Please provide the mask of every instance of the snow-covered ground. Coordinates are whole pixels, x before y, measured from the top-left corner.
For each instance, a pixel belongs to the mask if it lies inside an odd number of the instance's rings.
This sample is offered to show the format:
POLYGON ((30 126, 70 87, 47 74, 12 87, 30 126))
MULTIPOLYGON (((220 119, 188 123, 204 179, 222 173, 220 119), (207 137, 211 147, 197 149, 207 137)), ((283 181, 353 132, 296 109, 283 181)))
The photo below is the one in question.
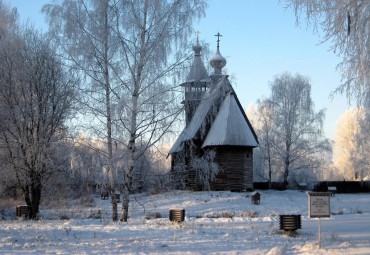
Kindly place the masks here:
POLYGON ((331 209, 332 215, 330 219, 322 219, 322 250, 318 249, 318 220, 308 218, 308 201, 306 193, 297 191, 258 191, 261 195, 261 205, 252 205, 248 193, 176 191, 154 195, 139 194, 131 197, 129 223, 114 222, 110 221, 111 207, 109 200, 101 200, 97 195, 92 202, 93 206, 87 207, 87 201, 76 200, 61 206, 61 202, 55 201, 56 209, 51 209, 52 202, 46 207, 41 207, 41 220, 37 221, 4 220, 0 221, 0 254, 117 254, 270 254, 370 254, 370 194, 338 194, 331 198, 331 209), (302 229, 294 236, 285 235, 279 228, 279 214, 302 214, 302 229), (186 209, 185 223, 172 224, 168 219, 169 209, 186 209))

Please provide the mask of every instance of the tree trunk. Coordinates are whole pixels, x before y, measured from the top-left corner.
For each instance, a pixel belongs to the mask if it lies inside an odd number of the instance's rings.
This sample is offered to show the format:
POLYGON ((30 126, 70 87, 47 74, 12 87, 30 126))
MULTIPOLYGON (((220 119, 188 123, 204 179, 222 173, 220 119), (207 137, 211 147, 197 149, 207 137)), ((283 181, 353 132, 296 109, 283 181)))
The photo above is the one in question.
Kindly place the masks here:
POLYGON ((127 222, 128 220, 128 216, 129 204, 130 200, 129 198, 131 185, 132 181, 132 177, 130 173, 132 172, 132 169, 128 169, 127 173, 125 175, 125 181, 123 194, 123 198, 121 216, 120 221, 127 222))
POLYGON ((124 186, 123 198, 122 207, 121 217, 120 220, 122 221, 127 222, 128 218, 129 202, 129 197, 131 188, 132 180, 132 172, 133 174, 136 158, 135 159, 136 141, 136 128, 137 124, 136 120, 137 116, 137 96, 134 95, 132 98, 133 105, 133 109, 131 119, 131 131, 129 144, 129 148, 130 156, 128 165, 127 169, 125 173, 124 186))
POLYGON ((110 93, 111 93, 109 72, 108 49, 109 48, 108 41, 109 34, 108 19, 108 3, 106 0, 104 7, 105 7, 104 14, 104 28, 105 32, 104 39, 104 72, 105 84, 106 114, 107 136, 108 158, 109 172, 110 186, 110 190, 112 201, 112 220, 117 221, 118 219, 117 204, 115 188, 115 179, 113 163, 113 157, 112 134, 112 127, 111 108, 111 104, 110 93))
POLYGON ((146 34, 147 32, 146 28, 149 2, 146 0, 144 4, 143 21, 140 42, 140 56, 138 66, 133 80, 134 90, 131 97, 132 103, 132 110, 130 128, 130 138, 128 147, 130 155, 128 166, 125 174, 124 187, 123 199, 121 216, 120 220, 126 222, 128 218, 129 200, 129 196, 131 188, 132 181, 132 177, 135 165, 136 159, 136 141, 138 106, 138 100, 141 82, 142 82, 142 73, 144 66, 146 52, 145 48, 146 34))
POLYGON ((284 167, 283 180, 283 184, 284 188, 287 188, 288 184, 288 180, 289 172, 290 161, 289 156, 286 156, 284 163, 284 167))
POLYGON ((39 215, 39 208, 41 196, 41 185, 39 184, 34 184, 36 185, 32 185, 31 192, 32 195, 31 206, 30 218, 34 220, 38 219, 39 215))
POLYGON ((283 184, 284 188, 287 188, 288 184, 288 182, 289 168, 286 164, 285 167, 283 177, 283 184))
POLYGON ((290 167, 291 152, 291 139, 292 133, 290 129, 289 129, 287 134, 285 136, 285 142, 286 152, 284 162, 284 168, 283 179, 283 183, 284 189, 286 189, 288 185, 288 179, 290 167))
POLYGON ((37 184, 33 183, 30 185, 26 185, 24 189, 23 189, 25 197, 25 201, 28 206, 29 206, 30 210, 28 215, 30 219, 37 220, 38 218, 39 212, 39 208, 41 197, 41 191, 42 187, 41 184, 37 184))
MULTIPOLYGON (((268 177, 269 189, 271 184, 272 178, 272 167, 271 156, 271 152, 270 145, 268 144, 267 148, 268 152, 268 173, 269 179, 268 177)), ((270 142, 268 141, 269 144, 270 142)))
POLYGON ((28 217, 31 218, 32 214, 31 207, 31 200, 30 196, 29 187, 27 184, 23 190, 25 198, 25 201, 27 205, 28 205, 30 209, 28 217))

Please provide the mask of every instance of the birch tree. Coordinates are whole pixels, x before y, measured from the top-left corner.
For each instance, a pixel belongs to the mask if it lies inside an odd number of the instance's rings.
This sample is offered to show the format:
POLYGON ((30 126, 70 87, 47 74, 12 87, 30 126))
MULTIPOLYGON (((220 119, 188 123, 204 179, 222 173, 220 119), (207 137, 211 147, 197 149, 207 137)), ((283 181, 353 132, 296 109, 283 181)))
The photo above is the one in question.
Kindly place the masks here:
POLYGON ((191 1, 181 0, 161 1, 157 0, 125 1, 66 0, 61 4, 46 5, 43 9, 48 16, 51 29, 68 58, 67 62, 72 63, 86 75, 93 86, 88 95, 95 95, 93 101, 86 104, 91 109, 97 110, 97 120, 105 119, 108 153, 107 158, 112 163, 112 126, 122 133, 117 133, 116 142, 127 145, 128 153, 124 155, 116 155, 116 160, 127 162, 123 169, 125 173, 123 199, 123 205, 121 220, 127 221, 129 200, 132 182, 132 177, 135 173, 135 164, 144 152, 163 137, 169 130, 170 125, 175 121, 181 109, 171 107, 176 100, 176 87, 171 83, 172 79, 181 68, 190 55, 186 54, 193 21, 204 14, 205 3, 200 0, 191 1), (117 118, 118 122, 112 123, 113 117, 117 118), (101 107, 96 105, 104 105, 104 112, 101 107), (118 104, 112 97, 117 97, 118 104), (116 106, 113 112, 112 106, 116 106))
MULTIPOLYGON (((115 82, 115 76, 119 74, 122 65, 115 56, 118 54, 116 42, 113 35, 112 27, 116 22, 115 17, 117 1, 111 0, 65 0, 60 3, 48 4, 44 6, 42 10, 47 16, 49 23, 49 30, 60 49, 60 53, 64 56, 66 64, 70 65, 72 69, 78 69, 84 78, 85 82, 81 88, 82 95, 80 103, 83 110, 81 118, 84 124, 83 130, 105 140, 107 149, 93 148, 99 151, 106 159, 110 185, 110 193, 115 195, 115 177, 113 143, 113 125, 112 112, 118 88, 115 82)), ((113 221, 118 220, 116 196, 112 194, 112 217, 113 221)))
POLYGON ((121 220, 126 222, 128 218, 129 199, 132 183, 132 178, 136 170, 136 162, 145 151, 161 139, 169 130, 170 125, 174 122, 180 112, 178 108, 174 107, 178 101, 174 100, 176 86, 170 80, 182 66, 185 60, 190 56, 187 52, 189 48, 189 37, 193 31, 192 27, 193 21, 204 15, 205 2, 198 0, 193 1, 183 0, 172 0, 168 1, 154 0, 126 0, 118 3, 116 32, 119 38, 121 56, 127 72, 121 76, 121 84, 124 90, 121 98, 119 116, 121 121, 120 125, 124 131, 123 137, 128 136, 127 146, 129 153, 125 170, 125 182, 124 187, 121 220))
POLYGON ((369 20, 370 16, 370 1, 366 0, 349 0, 345 1, 341 0, 286 0, 288 7, 294 9, 298 22, 302 19, 306 20, 307 24, 312 25, 316 33, 320 27, 323 32, 322 41, 329 41, 332 45, 332 50, 344 60, 337 66, 342 73, 342 84, 338 87, 336 91, 342 93, 346 93, 349 98, 357 99, 359 104, 363 104, 365 99, 370 95, 370 43, 369 38, 370 24, 369 20))
POLYGON ((17 180, 18 186, 22 189, 26 202, 30 207, 30 218, 37 219, 43 184, 58 168, 57 158, 55 152, 58 146, 58 141, 64 137, 65 131, 65 123, 71 112, 74 94, 75 78, 69 73, 65 72, 46 37, 30 29, 24 29, 23 31, 1 39, 0 44, 0 120, 0 138, 5 150, 6 163, 11 167, 17 180))
MULTIPOLYGON (((357 105, 364 107, 364 116, 360 121, 364 127, 357 134, 357 144, 366 150, 369 148, 368 142, 370 137, 368 130, 370 115, 370 42, 369 38, 370 24, 370 1, 366 0, 330 0, 321 1, 317 0, 313 1, 309 0, 286 0, 289 7, 294 8, 298 23, 300 19, 306 20, 308 24, 313 26, 316 31, 320 31, 316 28, 321 28, 323 31, 322 41, 329 41, 332 45, 332 50, 343 59, 336 67, 342 72, 342 83, 337 88, 335 92, 345 93, 350 102, 353 99, 357 101, 357 105)), ((359 151, 351 157, 359 164, 359 169, 369 164, 362 160, 361 151, 359 151)))
MULTIPOLYGON (((271 108, 269 100, 258 100, 257 104, 257 108, 255 108, 255 113, 251 114, 248 114, 248 116, 252 116, 254 126, 259 138, 259 146, 258 150, 261 155, 263 160, 259 170, 259 173, 263 179, 265 177, 270 184, 272 181, 272 175, 274 171, 273 168, 276 167, 275 161, 274 150, 273 146, 275 143, 274 131, 273 133, 274 125, 274 114, 271 108), (265 172, 267 172, 267 179, 265 173, 265 172)), ((261 156, 257 154, 256 157, 261 156)))
POLYGON ((309 169, 318 168, 319 163, 314 156, 322 150, 329 149, 329 144, 327 140, 323 138, 322 127, 325 115, 324 110, 314 112, 314 105, 311 96, 311 87, 308 78, 304 77, 299 74, 293 77, 290 73, 284 73, 276 77, 271 85, 272 94, 267 100, 274 117, 274 121, 272 127, 272 131, 274 134, 274 138, 272 145, 277 155, 278 161, 282 166, 283 178, 283 182, 285 186, 288 184, 288 177, 290 172, 301 169, 309 169))

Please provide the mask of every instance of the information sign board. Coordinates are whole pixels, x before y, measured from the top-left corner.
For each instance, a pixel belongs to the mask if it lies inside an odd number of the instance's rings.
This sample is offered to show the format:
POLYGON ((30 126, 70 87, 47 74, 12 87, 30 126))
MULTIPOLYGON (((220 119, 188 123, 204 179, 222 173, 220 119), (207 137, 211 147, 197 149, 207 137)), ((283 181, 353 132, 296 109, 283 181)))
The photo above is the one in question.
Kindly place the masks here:
POLYGON ((330 217, 330 193, 326 192, 307 192, 309 200, 309 209, 308 213, 310 218, 330 217))

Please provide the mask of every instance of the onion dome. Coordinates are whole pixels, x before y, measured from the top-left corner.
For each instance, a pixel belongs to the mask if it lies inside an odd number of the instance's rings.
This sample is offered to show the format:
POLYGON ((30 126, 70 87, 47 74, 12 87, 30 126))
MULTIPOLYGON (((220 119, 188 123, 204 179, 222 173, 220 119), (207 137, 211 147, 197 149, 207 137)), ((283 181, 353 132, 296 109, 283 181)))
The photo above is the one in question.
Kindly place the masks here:
POLYGON ((226 63, 226 59, 222 56, 219 50, 219 37, 222 36, 219 32, 216 36, 218 37, 217 44, 217 50, 214 56, 211 58, 210 63, 211 65, 214 69, 214 74, 216 74, 221 75, 222 73, 221 71, 224 66, 225 68, 226 63))

